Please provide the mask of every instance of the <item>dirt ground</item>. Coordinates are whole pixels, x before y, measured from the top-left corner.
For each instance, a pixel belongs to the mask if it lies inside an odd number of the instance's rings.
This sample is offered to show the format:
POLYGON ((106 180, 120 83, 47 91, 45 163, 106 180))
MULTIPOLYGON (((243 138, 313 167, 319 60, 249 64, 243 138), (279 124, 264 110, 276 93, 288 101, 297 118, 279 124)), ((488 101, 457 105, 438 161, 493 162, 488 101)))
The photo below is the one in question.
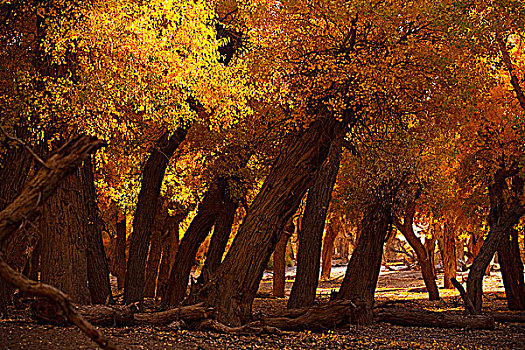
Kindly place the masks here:
MULTIPOLYGON (((227 335, 209 332, 175 331, 167 327, 155 327, 137 326, 133 327, 103 328, 104 332, 113 340, 124 349, 324 349, 514 349, 525 349, 525 325, 514 323, 497 323, 495 330, 480 331, 476 330, 426 328, 418 327, 403 327, 380 323, 369 327, 357 326, 348 326, 338 329, 319 333, 307 332, 300 332, 284 335, 249 336, 245 335, 227 335)), ((32 320, 28 310, 12 310, 12 319, 0 320, 0 349, 94 349, 98 348, 88 338, 74 327, 59 327, 39 324, 32 320)), ((458 291, 439 289, 443 300, 431 302, 426 300, 427 294, 422 292, 423 282, 419 271, 387 271, 382 269, 376 295, 377 304, 393 300, 404 300, 403 305, 437 311, 444 310, 462 310, 462 303, 458 291)), ((272 284, 271 275, 267 272, 261 283, 258 296, 254 303, 254 314, 275 315, 286 306, 286 298, 270 298, 272 284)), ((485 279, 484 307, 486 311, 506 311, 503 286, 500 273, 494 272, 485 279)), ((326 301, 332 289, 338 289, 345 269, 335 267, 332 274, 332 279, 321 283, 318 290, 320 302, 326 301)), ((289 294, 293 279, 294 270, 290 268, 287 277, 287 294, 289 294)), ((467 276, 465 273, 458 276, 458 281, 467 276)), ((442 276, 439 275, 438 285, 442 285, 442 276)))

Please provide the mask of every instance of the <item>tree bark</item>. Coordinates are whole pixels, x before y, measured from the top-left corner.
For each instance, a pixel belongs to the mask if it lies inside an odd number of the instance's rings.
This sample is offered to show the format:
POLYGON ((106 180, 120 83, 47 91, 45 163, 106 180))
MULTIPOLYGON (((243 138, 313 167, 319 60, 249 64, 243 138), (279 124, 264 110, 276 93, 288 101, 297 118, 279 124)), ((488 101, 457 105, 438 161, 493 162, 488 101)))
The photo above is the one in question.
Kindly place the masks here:
POLYGON ((518 240, 518 233, 516 229, 511 229, 507 237, 502 240, 498 248, 498 256, 504 285, 508 308, 511 310, 525 310, 525 298, 524 267, 520 256, 520 252, 518 240))
POLYGON ((183 300, 186 295, 191 269, 195 262, 195 257, 200 246, 205 240, 215 223, 216 218, 219 214, 226 195, 227 182, 225 178, 216 177, 205 194, 203 200, 199 205, 197 214, 184 235, 181 241, 176 254, 174 264, 171 270, 167 289, 167 293, 163 298, 163 304, 169 306, 177 306, 183 300))
POLYGON ((92 303, 101 304, 108 302, 113 303, 109 278, 109 267, 102 240, 102 224, 98 207, 91 158, 83 163, 84 164, 80 171, 81 185, 80 189, 84 197, 84 216, 83 221, 86 238, 87 248, 87 264, 88 284, 92 303))
POLYGON ((327 228, 325 234, 322 246, 322 263, 321 280, 330 280, 332 262, 332 258, 334 250, 334 243, 338 232, 334 229, 334 225, 330 223, 327 228))
POLYGON ((513 226, 517 224, 522 216, 525 214, 525 208, 517 201, 512 201, 506 206, 504 195, 504 191, 507 187, 506 180, 509 176, 507 171, 502 168, 494 175, 494 182, 489 186, 490 212, 487 220, 490 227, 489 233, 484 243, 470 268, 467 284, 467 292, 470 299, 473 303, 476 313, 480 313, 482 308, 482 282, 484 274, 498 247, 501 241, 513 226))
POLYGON ((231 199, 230 196, 225 196, 223 206, 221 211, 217 218, 214 228, 206 258, 201 274, 203 283, 207 283, 215 273, 221 263, 228 241, 230 237, 238 205, 238 204, 231 199))
POLYGON ((317 288, 319 280, 322 238, 331 197, 339 169, 342 150, 339 140, 335 139, 332 143, 326 162, 322 165, 312 186, 309 190, 302 222, 303 228, 299 237, 299 244, 297 256, 297 269, 295 281, 293 285, 287 307, 290 308, 298 308, 310 306, 314 303, 317 288))
MULTIPOLYGON (((0 176, 0 211, 2 210, 20 194, 23 185, 27 177, 32 161, 31 154, 20 145, 8 145, 5 149, 5 155, 1 157, 0 176)), ((2 280, 0 280, 0 318, 7 317, 7 305, 12 302, 13 289, 2 280)), ((27 133, 26 128, 16 128, 17 135, 14 135, 19 138, 24 138, 27 133)), ((0 249, 1 250, 5 249, 6 243, 0 249)))
POLYGON ((68 294, 75 303, 82 304, 91 304, 91 298, 87 282, 88 278, 87 248, 87 233, 85 229, 86 221, 82 189, 83 189, 80 171, 78 169, 64 180, 56 192, 44 205, 40 229, 42 233, 41 252, 41 281, 54 286, 68 294))
POLYGON ((407 204, 404 216, 404 220, 402 224, 397 219, 393 219, 396 226, 401 232, 415 252, 419 263, 421 267, 421 271, 429 296, 429 300, 439 300, 439 291, 435 279, 434 268, 433 268, 427 251, 419 239, 415 234, 412 227, 415 210, 415 202, 407 204))
POLYGON ((357 315, 357 319, 351 320, 351 323, 364 324, 371 324, 373 320, 373 315, 372 311, 374 302, 374 295, 380 270, 383 250, 383 246, 392 223, 391 209, 383 204, 379 198, 375 198, 373 203, 369 204, 365 209, 364 215, 361 224, 359 228, 360 232, 358 242, 349 262, 346 273, 339 291, 336 295, 337 299, 350 300, 360 300, 364 302, 365 307, 363 312, 357 315))
MULTIPOLYGON (((285 295, 285 291, 286 257, 286 249, 290 236, 285 227, 285 230, 282 234, 280 239, 276 245, 273 254, 273 296, 276 297, 283 298, 285 295)), ((293 225, 290 220, 288 224, 293 225)))
POLYGON ((296 211, 300 202, 311 182, 312 178, 326 158, 337 121, 329 116, 312 123, 306 130, 291 135, 284 145, 261 189, 255 198, 247 214, 225 259, 210 282, 201 289, 201 294, 207 305, 214 306, 218 313, 218 320, 229 325, 239 325, 250 318, 252 304, 263 272, 279 238, 285 223, 296 211))
POLYGON ((162 239, 162 234, 161 227, 156 227, 152 234, 151 238, 146 270, 146 278, 144 294, 145 297, 155 297, 156 288, 162 249, 161 243, 162 239))
POLYGON ((135 302, 142 304, 145 279, 145 269, 151 232, 156 211, 157 204, 160 191, 165 172, 169 162, 175 151, 184 140, 188 130, 184 128, 179 128, 172 135, 167 132, 160 136, 145 165, 142 174, 141 189, 139 193, 137 206, 134 219, 131 245, 129 251, 129 255, 125 280, 124 295, 124 303, 127 304, 135 302))
POLYGON ((177 250, 178 250, 179 240, 179 226, 182 221, 187 215, 189 211, 183 211, 185 212, 167 218, 167 229, 166 233, 162 238, 162 257, 159 272, 156 297, 162 297, 166 292, 171 269, 174 263, 177 250))
POLYGON ((454 287, 451 281, 452 278, 456 278, 456 252, 455 233, 451 224, 447 221, 444 226, 441 249, 441 253, 443 262, 444 278, 444 288, 449 289, 453 289, 454 287))

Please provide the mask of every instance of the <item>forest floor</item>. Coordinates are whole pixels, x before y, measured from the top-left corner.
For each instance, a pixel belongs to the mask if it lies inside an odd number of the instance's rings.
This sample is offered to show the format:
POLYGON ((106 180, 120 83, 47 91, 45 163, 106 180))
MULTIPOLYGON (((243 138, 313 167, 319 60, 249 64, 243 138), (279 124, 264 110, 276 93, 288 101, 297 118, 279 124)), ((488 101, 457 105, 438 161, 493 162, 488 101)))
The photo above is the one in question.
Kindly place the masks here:
MULTIPOLYGON (((393 326, 385 323, 379 323, 368 327, 351 325, 334 330, 319 333, 309 332, 299 332, 283 335, 227 335, 209 332, 183 331, 174 331, 167 327, 136 326, 132 327, 104 327, 103 331, 124 349, 328 349, 513 349, 525 349, 525 325, 516 323, 497 323, 494 330, 472 330, 393 326)), ((0 320, 0 349, 94 349, 98 348, 87 337, 74 327, 61 327, 38 324, 32 319, 28 309, 12 310, 12 319, 0 320)), ((388 271, 382 268, 376 295, 376 304, 395 300, 403 305, 437 311, 450 310, 461 313, 463 308, 459 293, 455 290, 440 289, 441 301, 427 301, 427 294, 421 289, 424 285, 419 271, 388 271)), ((254 314, 274 315, 285 309, 287 298, 271 298, 272 283, 271 274, 266 272, 254 303, 254 314)), ((500 274, 497 270, 484 279, 484 309, 489 312, 506 310, 503 285, 500 274)), ((344 266, 333 268, 331 280, 321 282, 318 291, 320 302, 328 300, 331 290, 339 288, 344 272, 344 266)), ((286 289, 289 296, 295 270, 288 268, 286 289)), ((442 286, 442 275, 438 275, 438 285, 442 286)), ((459 273, 458 280, 462 280, 466 273, 459 273)))

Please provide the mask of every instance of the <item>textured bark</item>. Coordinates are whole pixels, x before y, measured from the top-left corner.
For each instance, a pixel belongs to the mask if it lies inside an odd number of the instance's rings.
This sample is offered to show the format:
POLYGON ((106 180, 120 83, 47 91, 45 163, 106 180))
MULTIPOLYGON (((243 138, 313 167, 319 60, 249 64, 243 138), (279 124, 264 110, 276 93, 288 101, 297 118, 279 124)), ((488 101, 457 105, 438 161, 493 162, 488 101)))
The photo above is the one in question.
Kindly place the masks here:
POLYGON ((358 242, 349 262, 346 273, 339 291, 337 294, 337 299, 348 300, 363 300, 365 307, 363 311, 357 315, 358 319, 352 320, 351 323, 366 324, 371 324, 373 320, 373 315, 372 311, 374 302, 374 295, 380 270, 383 250, 383 246, 392 223, 391 209, 375 199, 376 202, 372 203, 366 207, 363 218, 359 228, 360 232, 358 242))
MULTIPOLYGON (((82 161, 89 158, 90 153, 103 146, 104 142, 85 136, 80 136, 67 143, 56 152, 35 175, 19 196, 0 213, 0 241, 3 242, 11 236, 24 220, 34 218, 42 205, 50 196, 64 178, 82 161)), ((51 286, 33 281, 13 270, 10 266, 6 264, 2 254, 0 252, 0 276, 22 292, 50 298, 60 306, 67 317, 101 347, 111 349, 117 348, 103 336, 101 332, 94 328, 87 322, 82 317, 72 306, 67 295, 51 286)))
MULTIPOLYGON (((6 148, 6 154, 0 158, 1 162, 0 169, 0 211, 2 210, 20 194, 23 185, 27 177, 32 160, 29 152, 20 145, 11 145, 6 148)), ((12 302, 13 289, 2 280, 0 280, 0 318, 3 316, 7 317, 7 305, 12 302)), ((17 130, 16 137, 23 138, 27 133, 24 129, 17 130)), ((5 249, 7 244, 4 244, 0 249, 5 249)))
POLYGON ((167 218, 167 229, 166 233, 162 238, 162 257, 159 272, 157 287, 157 297, 163 296, 166 292, 171 269, 174 263, 177 250, 178 250, 179 240, 179 226, 183 219, 187 216, 188 212, 187 211, 167 218))
POLYGON ((170 159, 178 147, 184 140, 188 129, 179 128, 172 134, 166 132, 159 138, 148 159, 145 164, 142 175, 141 189, 139 193, 137 206, 134 219, 131 245, 129 251, 129 255, 125 280, 124 297, 124 304, 136 302, 142 303, 145 280, 145 269, 151 232, 155 215, 157 210, 157 204, 160 191, 165 172, 170 159))
POLYGON ((498 256, 504 285, 508 308, 511 310, 525 310, 525 296, 524 267, 520 255, 517 230, 511 229, 507 237, 502 240, 498 248, 498 256))
POLYGON ((217 177, 206 192, 202 201, 199 205, 197 214, 185 233, 179 245, 173 266, 171 270, 168 284, 167 293, 163 298, 163 304, 170 306, 176 306, 183 301, 186 294, 191 269, 195 262, 195 257, 200 246, 205 240, 213 226, 217 217, 221 211, 222 204, 226 195, 227 180, 217 177))
POLYGON ((418 309, 396 308, 380 309, 377 315, 377 321, 403 326, 431 327, 444 328, 488 329, 494 329, 495 326, 493 317, 488 315, 481 315, 467 316, 430 311, 418 309))
POLYGON ((73 302, 80 304, 91 304, 91 298, 88 286, 87 259, 87 244, 85 227, 86 223, 85 210, 82 191, 81 171, 77 170, 64 180, 54 195, 50 197, 44 205, 40 228, 42 234, 41 251, 41 281, 54 286, 68 294, 73 302))
POLYGON ((239 325, 250 318, 252 304, 263 272, 279 238, 285 223, 296 210, 312 180, 312 174, 315 174, 327 156, 330 144, 337 122, 331 118, 324 118, 312 123, 306 130, 292 134, 282 147, 282 151, 272 167, 261 189, 255 198, 246 216, 226 257, 213 278, 201 290, 201 295, 207 304, 216 308, 219 321, 230 325, 239 325))
POLYGON ((162 247, 161 245, 162 241, 162 232, 158 226, 153 232, 151 238, 146 270, 146 278, 144 294, 145 297, 155 297, 156 288, 159 269, 161 257, 162 247))
POLYGON ((108 302, 113 303, 109 278, 109 267, 102 239, 102 224, 98 207, 91 158, 83 163, 84 164, 80 172, 81 186, 80 190, 82 191, 84 203, 83 214, 83 228, 86 237, 87 251, 87 264, 88 284, 92 303, 101 304, 108 302))
POLYGON ((224 199, 223 205, 221 213, 217 217, 206 258, 201 274, 203 282, 207 283, 214 274, 220 265, 231 233, 238 205, 238 204, 231 200, 231 198, 227 195, 224 199))
POLYGON ((494 175, 494 182, 489 186, 490 212, 487 220, 490 226, 489 234, 470 268, 467 284, 467 292, 469 297, 473 302, 476 313, 480 313, 482 309, 482 282, 484 274, 498 247, 501 241, 513 226, 517 224, 522 216, 525 214, 525 208, 517 201, 512 200, 507 204, 504 196, 504 192, 507 186, 506 180, 509 175, 505 169, 501 169, 494 175))
POLYGON ((443 262, 444 278, 444 288, 449 289, 453 289, 454 287, 451 281, 452 278, 456 278, 456 254, 455 237, 455 233, 451 224, 446 222, 444 227, 441 247, 441 254, 443 262))
POLYGON ((425 248, 418 237, 414 233, 412 225, 415 212, 415 202, 407 204, 404 216, 404 220, 402 224, 396 218, 394 221, 396 226, 401 232, 415 252, 421 268, 421 272, 429 295, 429 300, 439 300, 439 291, 435 279, 435 271, 425 248))
POLYGON ((326 230, 322 246, 322 264, 321 279, 325 280, 329 280, 330 278, 332 262, 332 258, 334 250, 334 243, 338 232, 334 229, 334 225, 329 224, 326 230))
POLYGON ((298 331, 306 330, 313 331, 321 331, 329 329, 334 329, 340 326, 347 324, 352 320, 358 318, 357 315, 363 311, 363 306, 359 303, 355 303, 349 300, 342 300, 338 301, 333 301, 326 305, 312 307, 292 310, 289 311, 295 311, 293 315, 277 317, 269 317, 264 319, 264 323, 269 326, 283 330, 298 331))
POLYGON ((322 237, 325 226, 327 213, 338 172, 340 163, 342 149, 339 140, 335 139, 332 143, 327 160, 320 169, 314 183, 308 192, 304 215, 302 221, 303 229, 299 237, 299 244, 297 256, 297 267, 296 278, 292 288, 287 308, 298 308, 310 306, 314 303, 319 279, 319 275, 321 255, 322 237))
MULTIPOLYGON (((280 239, 276 245, 273 254, 273 296, 276 297, 283 298, 285 295, 285 284, 286 262, 286 249, 290 236, 285 227, 285 230, 282 234, 280 239)), ((291 224, 291 219, 287 226, 291 224)))

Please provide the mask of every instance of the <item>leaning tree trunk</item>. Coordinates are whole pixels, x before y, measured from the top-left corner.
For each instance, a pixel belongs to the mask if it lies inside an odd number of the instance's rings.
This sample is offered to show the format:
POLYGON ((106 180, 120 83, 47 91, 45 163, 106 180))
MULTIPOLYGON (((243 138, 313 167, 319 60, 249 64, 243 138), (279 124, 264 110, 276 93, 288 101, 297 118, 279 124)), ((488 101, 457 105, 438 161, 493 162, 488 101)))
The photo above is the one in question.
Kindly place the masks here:
POLYGON ((325 225, 327 213, 339 168, 342 150, 339 140, 335 139, 332 143, 327 160, 320 169, 314 183, 308 192, 305 210, 302 221, 303 229, 299 237, 299 244, 297 256, 297 269, 295 281, 293 285, 287 307, 290 308, 298 308, 311 306, 314 302, 319 279, 320 261, 321 255, 322 237, 325 225))
POLYGON ((212 183, 204 196, 203 201, 199 204, 197 214, 182 238, 171 271, 166 295, 163 298, 163 304, 169 306, 177 306, 183 300, 186 295, 191 269, 194 264, 196 255, 199 248, 206 238, 215 223, 216 218, 220 213, 226 195, 227 183, 226 179, 218 177, 212 183))
POLYGON ((403 225, 399 221, 395 219, 396 226, 401 232, 415 252, 419 263, 420 264, 422 276, 429 295, 429 300, 439 300, 439 291, 435 279, 434 269, 426 249, 414 232, 412 227, 415 210, 415 202, 407 204, 405 212, 403 225))
POLYGON ((91 159, 85 161, 83 166, 80 170, 81 188, 84 198, 84 208, 85 216, 82 221, 83 221, 87 247, 87 264, 88 284, 92 303, 103 304, 107 302, 112 302, 111 288, 109 278, 109 267, 102 240, 102 224, 98 206, 91 159))
POLYGON ((326 230, 322 246, 322 263, 321 280, 330 280, 332 262, 332 258, 334 251, 334 243, 338 233, 335 229, 333 224, 329 224, 326 230))
POLYGON ((360 227, 359 239, 349 262, 346 273, 339 291, 337 294, 337 299, 351 300, 360 300, 364 302, 365 308, 362 313, 358 314, 356 319, 350 321, 354 323, 367 325, 373 323, 373 313, 374 295, 380 271, 383 250, 383 246, 392 223, 391 209, 380 202, 382 199, 375 199, 375 202, 369 205, 365 210, 363 218, 360 227))
POLYGON ((238 206, 238 204, 231 199, 230 196, 225 196, 223 206, 220 213, 217 217, 206 258, 201 274, 203 283, 207 283, 214 274, 220 265, 229 239, 231 234, 233 224, 238 206))
POLYGON ((297 209, 312 179, 312 174, 315 174, 327 156, 337 122, 334 118, 326 117, 312 123, 306 130, 298 132, 290 136, 271 169, 261 189, 254 200, 225 259, 210 282, 206 284, 200 293, 207 305, 215 305, 219 321, 232 325, 238 325, 250 319, 252 304, 265 268, 279 238, 285 223, 297 209))
POLYGON ((273 296, 276 297, 283 298, 285 295, 286 266, 286 257, 287 245, 290 238, 293 233, 293 223, 291 217, 286 225, 281 237, 275 247, 273 254, 273 296))
POLYGON ((498 256, 504 285, 508 308, 512 310, 525 310, 525 299, 524 268, 523 264, 521 260, 518 239, 518 233, 516 229, 511 229, 508 236, 502 240, 498 248, 498 256))
POLYGON ((184 140, 188 130, 184 128, 179 128, 172 134, 166 132, 160 136, 145 165, 142 174, 142 182, 133 224, 133 230, 125 280, 124 295, 124 303, 128 304, 135 302, 142 303, 145 280, 145 269, 151 232, 157 208, 157 204, 160 191, 165 172, 169 162, 175 151, 184 140))
POLYGON ((525 213, 525 208, 517 201, 512 201, 509 205, 505 205, 504 192, 507 187, 506 179, 508 175, 505 169, 501 169, 494 175, 494 183, 489 186, 489 196, 491 209, 487 220, 490 226, 488 235, 474 261, 470 268, 467 283, 467 290, 468 296, 473 304, 475 313, 481 313, 482 307, 482 283, 484 274, 496 251, 500 243, 507 233, 518 223, 520 219, 525 213))

